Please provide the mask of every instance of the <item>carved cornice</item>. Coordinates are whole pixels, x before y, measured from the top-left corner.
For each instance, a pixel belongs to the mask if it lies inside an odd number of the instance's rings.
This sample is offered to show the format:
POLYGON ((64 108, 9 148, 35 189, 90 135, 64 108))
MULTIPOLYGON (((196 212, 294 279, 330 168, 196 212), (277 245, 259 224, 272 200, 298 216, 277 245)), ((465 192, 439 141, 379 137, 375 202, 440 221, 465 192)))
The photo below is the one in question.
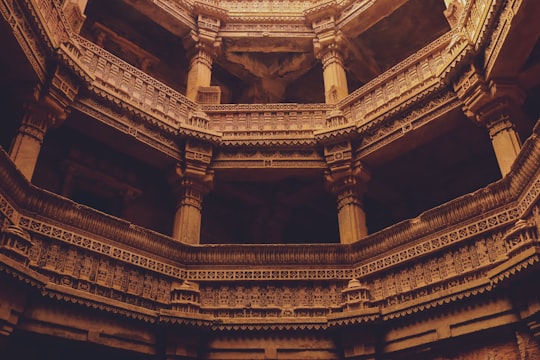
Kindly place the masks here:
POLYGON ((103 123, 152 147, 169 156, 174 159, 179 160, 181 157, 181 153, 177 143, 176 132, 165 132, 134 120, 131 116, 126 115, 126 113, 107 106, 91 98, 85 98, 81 97, 70 106, 75 110, 88 115, 94 119, 103 123))
POLYGON ((346 116, 350 116, 352 120, 362 125, 367 124, 377 118, 391 115, 404 109, 430 94, 444 87, 437 75, 438 68, 445 62, 445 48, 449 42, 452 34, 447 33, 402 62, 352 93, 338 103, 338 109, 342 110, 346 116))

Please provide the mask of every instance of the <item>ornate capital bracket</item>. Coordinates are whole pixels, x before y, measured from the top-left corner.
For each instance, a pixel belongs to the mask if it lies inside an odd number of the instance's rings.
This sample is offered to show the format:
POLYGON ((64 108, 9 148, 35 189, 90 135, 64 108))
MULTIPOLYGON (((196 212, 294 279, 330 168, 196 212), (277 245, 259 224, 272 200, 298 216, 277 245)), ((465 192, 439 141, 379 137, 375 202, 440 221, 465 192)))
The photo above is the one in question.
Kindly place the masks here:
POLYGON ((454 88, 458 96, 463 102, 463 109, 465 114, 474 121, 481 123, 489 127, 493 124, 499 122, 501 119, 509 121, 511 113, 515 113, 517 109, 525 100, 525 93, 519 88, 515 82, 504 79, 494 79, 487 81, 479 70, 475 65, 471 65, 454 83, 454 88))
POLYGON ((212 146, 204 142, 188 139, 186 142, 184 150, 184 158, 182 162, 177 164, 173 172, 169 178, 170 183, 172 183, 174 190, 180 201, 184 201, 187 197, 197 201, 197 207, 201 208, 202 197, 213 189, 214 173, 209 167, 212 157, 212 146))
POLYGON ((353 200, 360 203, 360 199, 365 192, 367 183, 372 176, 359 160, 354 160, 352 145, 350 141, 345 141, 340 143, 325 146, 324 153, 328 169, 325 176, 326 183, 330 191, 338 197, 338 207, 346 204, 340 204, 345 201, 353 200))
POLYGON ((203 61, 210 64, 209 67, 211 67, 212 61, 221 53, 222 39, 218 35, 222 19, 227 17, 226 11, 223 15, 218 11, 210 11, 208 7, 215 8, 215 7, 205 3, 198 1, 195 4, 195 8, 197 15, 197 31, 191 31, 184 39, 184 47, 188 50, 188 54, 192 59, 192 64, 194 60, 203 61))

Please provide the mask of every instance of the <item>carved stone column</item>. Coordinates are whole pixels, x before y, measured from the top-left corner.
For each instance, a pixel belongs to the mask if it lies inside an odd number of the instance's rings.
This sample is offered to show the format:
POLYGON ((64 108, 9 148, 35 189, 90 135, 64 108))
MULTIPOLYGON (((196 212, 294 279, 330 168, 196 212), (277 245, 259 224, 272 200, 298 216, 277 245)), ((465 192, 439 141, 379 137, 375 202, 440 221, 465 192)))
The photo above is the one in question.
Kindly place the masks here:
POLYGON ((526 95, 513 83, 500 81, 486 81, 480 72, 475 66, 471 65, 454 84, 454 88, 458 96, 463 102, 463 109, 466 115, 473 120, 485 126, 488 130, 501 173, 504 177, 508 173, 521 148, 521 143, 515 127, 516 122, 525 116, 520 107, 526 95))
POLYGON ((499 113, 498 113, 488 121, 486 123, 492 143, 493 147, 502 175, 506 175, 510 170, 513 163, 520 151, 521 147, 521 142, 515 129, 514 125, 510 119, 509 113, 504 111, 499 113))
POLYGON ((198 31, 192 31, 190 35, 184 39, 185 45, 191 55, 191 59, 187 77, 186 94, 187 98, 193 101, 197 101, 198 90, 202 87, 209 87, 211 84, 211 76, 212 64, 214 59, 220 51, 221 43, 221 38, 217 37, 222 18, 226 17, 226 12, 219 8, 206 3, 196 2, 195 11, 198 15, 197 19, 198 31))
POLYGON ((50 128, 60 125, 66 118, 68 114, 68 106, 74 99, 78 91, 78 85, 76 80, 71 73, 68 72, 63 68, 57 66, 49 79, 43 88, 39 85, 33 90, 32 95, 25 101, 24 113, 20 128, 12 144, 10 151, 10 156, 14 163, 28 180, 31 180, 34 172, 46 131, 50 128))
POLYGON ((213 173, 207 168, 211 161, 212 153, 212 147, 208 144, 196 141, 190 139, 186 141, 185 150, 185 159, 183 164, 177 166, 172 180, 174 188, 178 201, 174 222, 173 231, 173 238, 185 243, 192 244, 200 244, 200 235, 203 197, 212 189, 213 183, 213 173))
POLYGON ((324 50, 320 56, 323 67, 323 77, 325 89, 325 99, 326 103, 336 103, 344 98, 348 95, 348 88, 345 70, 343 63, 343 58, 341 53, 337 44, 331 44, 324 50))
POLYGON ((331 192, 336 195, 337 199, 338 220, 341 243, 351 243, 359 240, 367 236, 366 216, 363 207, 362 197, 365 193, 367 183, 371 177, 368 172, 359 161, 353 161, 352 156, 352 147, 350 141, 345 142, 331 145, 326 145, 324 150, 325 156, 329 169, 326 175, 326 182, 331 192))
POLYGON ((21 125, 11 147, 10 156, 17 167, 29 181, 31 180, 34 172, 41 148, 47 129, 63 121, 67 115, 66 113, 53 108, 43 103, 38 103, 34 102, 26 105, 21 125))
POLYGON ((187 78, 187 83, 186 94, 187 98, 193 101, 196 101, 199 88, 210 86, 211 82, 211 73, 213 57, 204 44, 197 44, 195 47, 195 54, 191 59, 190 65, 187 78))
POLYGON ((313 28, 316 35, 314 39, 314 49, 316 57, 321 60, 323 67, 323 76, 325 91, 325 99, 326 103, 337 103, 348 95, 348 88, 346 74, 343 62, 343 55, 342 51, 343 45, 343 34, 335 28, 335 23, 334 16, 324 16, 323 18, 312 22, 313 28))

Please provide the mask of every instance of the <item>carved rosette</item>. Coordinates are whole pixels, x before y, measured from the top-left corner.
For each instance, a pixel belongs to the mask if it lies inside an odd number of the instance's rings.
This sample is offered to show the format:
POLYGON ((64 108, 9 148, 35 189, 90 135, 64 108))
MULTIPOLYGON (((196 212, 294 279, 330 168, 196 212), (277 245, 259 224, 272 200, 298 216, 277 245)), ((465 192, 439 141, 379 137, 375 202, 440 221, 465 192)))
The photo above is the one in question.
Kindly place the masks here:
POLYGON ((1 232, 0 239, 0 252, 8 257, 13 259, 27 266, 29 262, 29 253, 30 249, 33 245, 29 234, 19 227, 13 225, 9 225, 1 232))

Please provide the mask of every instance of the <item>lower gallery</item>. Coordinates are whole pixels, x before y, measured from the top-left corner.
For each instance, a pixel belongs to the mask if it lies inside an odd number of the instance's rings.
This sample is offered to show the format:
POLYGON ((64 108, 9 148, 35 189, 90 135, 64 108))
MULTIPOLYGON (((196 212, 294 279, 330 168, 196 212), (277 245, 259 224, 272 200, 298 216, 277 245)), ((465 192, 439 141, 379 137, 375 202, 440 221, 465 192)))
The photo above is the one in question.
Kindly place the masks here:
POLYGON ((540 360, 540 124, 540 2, 533 0, 55 0, 5 0, 0 3, 0 357, 6 360, 63 359, 343 359, 540 360))

